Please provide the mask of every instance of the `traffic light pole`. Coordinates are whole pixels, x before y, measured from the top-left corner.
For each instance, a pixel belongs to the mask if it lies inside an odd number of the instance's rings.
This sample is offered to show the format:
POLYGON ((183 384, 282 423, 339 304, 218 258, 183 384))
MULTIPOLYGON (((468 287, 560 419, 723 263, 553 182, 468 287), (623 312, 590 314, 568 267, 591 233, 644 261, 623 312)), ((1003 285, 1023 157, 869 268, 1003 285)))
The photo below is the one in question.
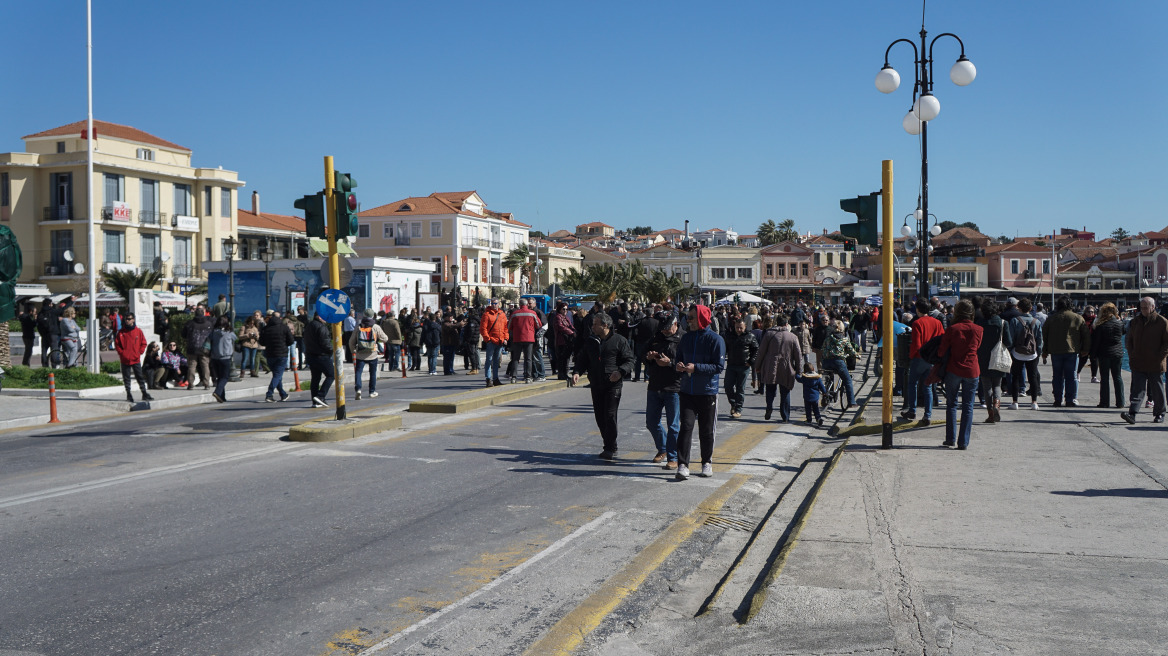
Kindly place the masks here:
POLYGON ((882 389, 882 449, 889 449, 893 447, 892 437, 894 352, 895 340, 893 325, 894 294, 893 211, 893 160, 883 160, 882 165, 882 226, 883 234, 881 247, 882 265, 882 303, 880 317, 884 345, 881 353, 883 370, 882 389))
MULTIPOLYGON (((337 216, 336 207, 337 197, 333 189, 335 182, 333 156, 324 156, 326 212, 325 216, 327 234, 330 287, 334 289, 340 289, 339 259, 337 249, 337 216)), ((341 420, 346 418, 344 378, 344 350, 342 340, 342 328, 341 323, 330 324, 334 348, 333 359, 335 373, 336 419, 341 420)))

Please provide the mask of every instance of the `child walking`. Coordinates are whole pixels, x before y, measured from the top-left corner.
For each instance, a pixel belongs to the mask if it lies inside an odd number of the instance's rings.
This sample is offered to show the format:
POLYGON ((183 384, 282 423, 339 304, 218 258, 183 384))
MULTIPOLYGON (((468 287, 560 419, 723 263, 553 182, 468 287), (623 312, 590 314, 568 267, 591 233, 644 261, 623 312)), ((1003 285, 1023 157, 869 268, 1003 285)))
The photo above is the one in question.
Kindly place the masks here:
POLYGON ((820 395, 826 392, 821 376, 810 363, 805 363, 803 373, 796 376, 796 380, 802 383, 806 420, 810 425, 813 413, 816 423, 820 428, 825 424, 820 412, 820 395))

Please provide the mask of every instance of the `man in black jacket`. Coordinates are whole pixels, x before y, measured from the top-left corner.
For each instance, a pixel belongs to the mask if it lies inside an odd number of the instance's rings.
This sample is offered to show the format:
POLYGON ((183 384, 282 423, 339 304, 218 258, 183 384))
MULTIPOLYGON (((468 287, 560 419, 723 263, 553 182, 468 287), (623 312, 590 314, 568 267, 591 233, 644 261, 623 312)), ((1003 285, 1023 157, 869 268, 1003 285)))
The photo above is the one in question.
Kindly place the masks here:
POLYGON ((335 349, 330 328, 318 313, 304 328, 305 358, 311 373, 311 387, 312 407, 317 408, 329 407, 324 399, 327 395, 333 382, 335 372, 333 358, 335 349))
POLYGON ((30 366, 33 347, 38 326, 38 314, 35 305, 30 303, 25 305, 23 312, 20 313, 19 318, 21 323, 24 352, 22 361, 22 365, 26 367, 30 366))
POLYGON ((614 460, 617 450, 617 436, 618 432, 617 417, 624 376, 632 372, 633 354, 627 340, 614 332, 612 317, 603 311, 593 315, 591 336, 585 340, 572 378, 573 384, 578 382, 581 374, 588 374, 596 421, 603 440, 603 449, 598 457, 604 460, 614 460))
POLYGON ((197 370, 203 382, 204 390, 210 390, 211 384, 209 342, 214 323, 205 313, 201 306, 195 308, 194 315, 183 327, 182 334, 185 344, 188 363, 187 376, 188 390, 195 390, 195 375, 197 370))
POLYGON ((268 363, 272 376, 265 398, 265 402, 274 402, 274 392, 279 391, 281 401, 286 401, 289 396, 283 386, 283 376, 287 365, 289 348, 295 341, 294 335, 286 322, 281 319, 280 314, 276 311, 261 329, 259 341, 264 348, 265 357, 268 363))
POLYGON ((680 340, 676 317, 668 313, 660 312, 653 318, 654 324, 659 327, 657 333, 645 346, 644 363, 647 382, 646 407, 646 426, 653 438, 658 452, 652 462, 667 461, 664 467, 668 471, 677 467, 677 438, 680 427, 680 382, 684 374, 676 371, 674 365, 680 340), (661 421, 662 411, 668 426, 663 429, 661 421))

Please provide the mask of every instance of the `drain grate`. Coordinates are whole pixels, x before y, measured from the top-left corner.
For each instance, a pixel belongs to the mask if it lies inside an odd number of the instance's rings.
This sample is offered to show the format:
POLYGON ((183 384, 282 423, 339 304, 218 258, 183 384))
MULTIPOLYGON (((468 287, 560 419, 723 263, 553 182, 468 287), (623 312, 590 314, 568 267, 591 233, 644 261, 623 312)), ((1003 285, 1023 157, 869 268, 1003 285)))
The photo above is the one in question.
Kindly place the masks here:
POLYGON ((745 520, 738 517, 719 514, 707 515, 704 525, 713 526, 729 530, 734 530, 748 532, 752 532, 756 527, 756 523, 745 520))

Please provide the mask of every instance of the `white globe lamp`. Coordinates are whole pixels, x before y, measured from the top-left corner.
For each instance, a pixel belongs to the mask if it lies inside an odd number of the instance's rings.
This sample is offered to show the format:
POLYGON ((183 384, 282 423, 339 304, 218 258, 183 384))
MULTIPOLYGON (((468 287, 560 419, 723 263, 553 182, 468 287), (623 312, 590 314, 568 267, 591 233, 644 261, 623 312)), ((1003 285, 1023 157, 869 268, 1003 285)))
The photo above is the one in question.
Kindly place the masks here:
POLYGON ((875 85, 879 91, 886 94, 891 93, 899 87, 900 81, 900 75, 890 65, 886 64, 878 73, 875 79, 875 85))
POLYGON ((953 66, 950 71, 950 77, 952 82, 959 86, 966 86, 973 82, 976 77, 976 68, 963 54, 953 66))
POLYGON ((903 119, 902 124, 905 131, 912 136, 918 136, 921 132, 922 123, 910 110, 903 119))
POLYGON ((930 93, 925 93, 918 97, 913 106, 913 112, 921 121, 926 122, 933 120, 939 115, 940 107, 940 103, 938 99, 930 93))
POLYGON ((935 237, 941 234, 942 230, 940 226, 936 224, 934 224, 929 231, 931 235, 935 237))
POLYGON ((906 223, 902 225, 901 232, 902 236, 906 237, 910 236, 913 232, 913 228, 906 223))

